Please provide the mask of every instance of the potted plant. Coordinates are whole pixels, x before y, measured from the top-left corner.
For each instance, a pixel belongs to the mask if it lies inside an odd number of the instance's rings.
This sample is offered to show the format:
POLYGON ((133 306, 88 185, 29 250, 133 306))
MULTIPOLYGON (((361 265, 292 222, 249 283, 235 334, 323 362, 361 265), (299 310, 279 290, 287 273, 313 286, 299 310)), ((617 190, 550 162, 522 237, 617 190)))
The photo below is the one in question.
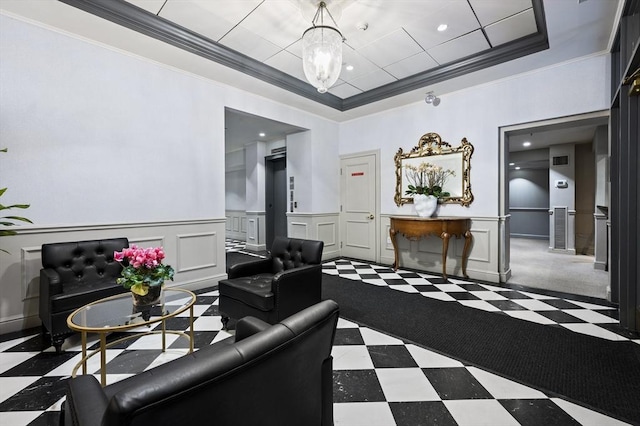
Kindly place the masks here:
POLYGON ((414 205, 419 216, 424 217, 431 217, 436 210, 438 201, 442 198, 450 196, 449 192, 443 190, 446 180, 451 176, 455 175, 454 171, 443 167, 425 162, 423 162, 418 165, 408 164, 404 165, 406 178, 409 183, 405 194, 413 196, 414 201, 414 205))
MULTIPOLYGON (((4 228, 0 230, 0 237, 4 236, 8 236, 15 235, 16 231, 9 229, 5 228, 15 226, 18 224, 14 221, 19 221, 23 222, 32 223, 32 221, 24 217, 18 216, 11 215, 0 217, 0 225, 4 228)), ((0 211, 4 210, 17 209, 26 209, 31 206, 28 204, 15 204, 6 206, 0 203, 0 211)), ((0 197, 6 192, 8 188, 0 188, 0 197)), ((0 150, 0 152, 6 153, 9 149, 5 148, 0 150)), ((1 252, 10 253, 4 249, 0 249, 1 252)))
POLYGON ((114 252, 114 259, 124 265, 121 276, 116 282, 132 292, 135 305, 150 305, 156 303, 160 298, 161 292, 163 285, 166 280, 173 280, 174 270, 171 266, 162 263, 165 257, 165 253, 162 247, 148 248, 142 248, 132 243, 131 247, 123 249, 121 252, 114 252))

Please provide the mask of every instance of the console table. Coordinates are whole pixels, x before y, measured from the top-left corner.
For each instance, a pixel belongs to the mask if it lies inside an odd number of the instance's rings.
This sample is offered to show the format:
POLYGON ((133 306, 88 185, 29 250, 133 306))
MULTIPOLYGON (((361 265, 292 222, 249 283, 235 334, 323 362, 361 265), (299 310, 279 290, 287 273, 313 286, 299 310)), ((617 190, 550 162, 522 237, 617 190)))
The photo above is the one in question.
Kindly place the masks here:
POLYGON ((397 217, 390 217, 390 236, 394 250, 394 262, 393 267, 396 271, 399 266, 399 258, 396 237, 398 233, 403 234, 408 240, 417 240, 422 237, 426 237, 430 235, 436 236, 441 238, 443 243, 442 252, 442 265, 443 277, 447 279, 446 268, 446 264, 449 240, 452 235, 459 238, 464 236, 465 240, 462 257, 462 273, 465 278, 469 278, 466 272, 466 265, 468 256, 468 252, 472 238, 470 230, 470 219, 459 217, 441 217, 433 218, 411 217, 397 217))

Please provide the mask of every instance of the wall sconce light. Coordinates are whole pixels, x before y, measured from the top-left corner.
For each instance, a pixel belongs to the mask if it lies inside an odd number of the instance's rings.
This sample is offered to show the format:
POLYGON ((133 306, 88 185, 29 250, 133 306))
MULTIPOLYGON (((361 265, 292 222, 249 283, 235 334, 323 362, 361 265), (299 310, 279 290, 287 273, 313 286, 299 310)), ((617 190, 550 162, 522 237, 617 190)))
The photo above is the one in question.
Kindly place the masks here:
POLYGON ((426 96, 425 101, 427 104, 431 104, 434 106, 438 106, 440 103, 440 98, 435 96, 433 92, 434 91, 429 91, 426 96))
POLYGON ((303 61, 303 70, 308 81, 321 93, 325 93, 337 80, 340 74, 342 65, 342 44, 345 39, 337 28, 337 24, 328 10, 324 1, 321 1, 312 21, 312 26, 303 33, 302 39, 303 61), (335 28, 324 23, 324 17, 325 13, 327 14, 335 26, 335 28))

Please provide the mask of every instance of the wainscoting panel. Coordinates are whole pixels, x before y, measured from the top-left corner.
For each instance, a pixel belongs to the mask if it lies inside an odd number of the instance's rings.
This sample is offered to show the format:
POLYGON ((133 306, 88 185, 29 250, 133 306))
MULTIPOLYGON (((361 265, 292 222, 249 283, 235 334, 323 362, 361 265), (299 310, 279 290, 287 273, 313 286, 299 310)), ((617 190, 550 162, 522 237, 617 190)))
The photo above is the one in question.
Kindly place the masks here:
POLYGON ((287 214, 289 237, 324 241, 323 260, 332 259, 339 256, 340 250, 337 241, 339 241, 339 213, 321 213, 317 214, 288 212, 287 214))
POLYGON ((237 239, 235 240, 246 241, 247 237, 247 221, 246 212, 243 210, 226 210, 225 214, 226 218, 226 238, 237 239))
POLYGON ((218 246, 220 245, 217 232, 208 232, 206 233, 199 233, 193 234, 177 235, 177 260, 176 272, 181 273, 201 269, 212 268, 216 266, 218 246))
MULTIPOLYGON (((473 217, 471 225, 471 230, 473 238, 467 263, 467 274, 472 278, 494 282, 500 282, 500 277, 498 271, 498 218, 491 218, 473 217)), ((437 274, 442 274, 442 240, 437 237, 422 238, 417 241, 411 241, 399 234, 397 238, 400 266, 437 274)), ((461 265, 462 253, 464 246, 464 239, 452 237, 449 243, 447 262, 447 275, 462 276, 461 265)), ((380 241, 386 241, 381 247, 380 259, 382 264, 392 265, 394 260, 394 251, 389 235, 390 222, 389 215, 381 215, 380 241)))
POLYGON ((56 227, 25 227, 16 228, 18 235, 2 238, 2 248, 10 253, 1 253, 0 272, 0 281, 2 288, 0 295, 0 334, 40 325, 38 314, 39 292, 39 275, 41 267, 41 245, 47 243, 113 238, 126 236, 130 243, 144 247, 163 246, 166 254, 166 263, 177 269, 173 282, 167 282, 168 287, 174 286, 194 290, 215 285, 221 279, 226 278, 226 260, 224 245, 225 219, 219 219, 126 224, 114 224, 56 227))

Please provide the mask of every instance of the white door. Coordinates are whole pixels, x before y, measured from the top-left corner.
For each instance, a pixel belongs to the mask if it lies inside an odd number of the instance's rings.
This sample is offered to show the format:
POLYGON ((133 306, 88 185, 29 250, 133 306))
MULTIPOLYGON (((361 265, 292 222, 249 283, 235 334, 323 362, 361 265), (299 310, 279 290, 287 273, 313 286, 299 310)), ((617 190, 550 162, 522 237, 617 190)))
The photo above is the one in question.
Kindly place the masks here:
POLYGON ((341 158, 341 211, 340 218, 341 252, 342 256, 371 261, 376 261, 377 238, 377 192, 376 165, 377 154, 373 153, 341 158))

